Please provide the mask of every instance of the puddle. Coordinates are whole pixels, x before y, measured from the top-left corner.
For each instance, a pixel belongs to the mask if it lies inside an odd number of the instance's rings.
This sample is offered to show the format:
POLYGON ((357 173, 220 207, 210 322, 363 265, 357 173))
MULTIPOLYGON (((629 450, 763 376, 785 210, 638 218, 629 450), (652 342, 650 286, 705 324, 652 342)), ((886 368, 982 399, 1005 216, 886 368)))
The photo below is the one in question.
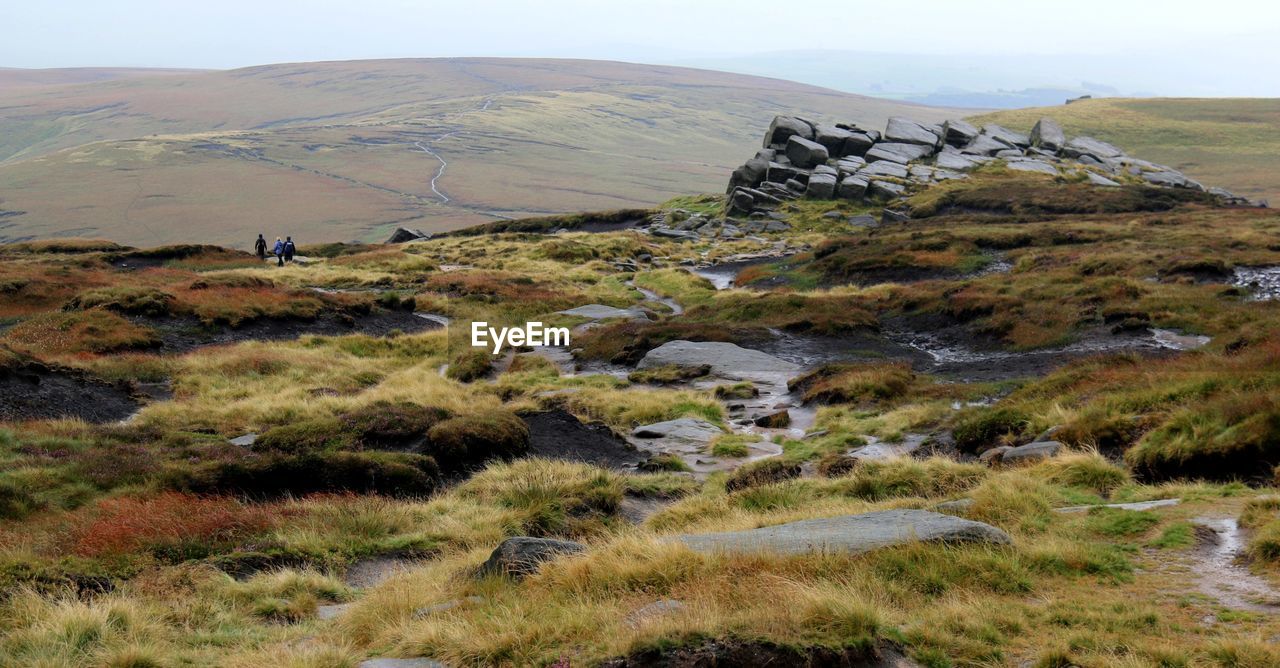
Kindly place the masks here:
POLYGON ((1264 579, 1251 573, 1241 561, 1245 539, 1235 518, 1212 518, 1202 517, 1194 520, 1196 524, 1209 529, 1213 534, 1198 547, 1195 555, 1198 562, 1193 568, 1200 591, 1212 597, 1228 608, 1273 614, 1280 613, 1280 594, 1264 579))
POLYGON ((1194 350, 1205 346, 1211 341, 1211 337, 1200 335, 1187 335, 1170 330, 1154 328, 1150 330, 1154 341, 1159 347, 1181 351, 1194 350))
POLYGON ((746 268, 759 265, 782 262, 791 257, 792 253, 784 254, 773 253, 760 255, 732 256, 716 264, 700 266, 688 269, 691 273, 704 278, 711 282, 717 290, 724 290, 734 287, 734 283, 739 273, 746 268))
POLYGON ((451 319, 446 316, 438 314, 421 312, 414 312, 415 316, 431 322, 436 323, 446 328, 450 325, 451 319))
POLYGON ((1265 267, 1235 267, 1232 285, 1250 290, 1249 301, 1266 301, 1280 299, 1280 265, 1265 267))

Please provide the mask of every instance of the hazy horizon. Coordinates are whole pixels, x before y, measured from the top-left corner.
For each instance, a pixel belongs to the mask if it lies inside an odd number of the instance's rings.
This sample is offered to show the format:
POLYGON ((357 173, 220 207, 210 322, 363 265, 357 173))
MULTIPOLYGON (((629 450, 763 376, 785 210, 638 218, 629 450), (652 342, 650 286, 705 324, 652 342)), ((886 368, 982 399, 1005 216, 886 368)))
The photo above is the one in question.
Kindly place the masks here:
POLYGON ((924 0, 903 11, 879 3, 814 0, 801 11, 765 2, 655 0, 640 8, 579 0, 552 0, 536 5, 505 0, 438 6, 400 0, 255 2, 230 0, 211 6, 180 6, 148 0, 128 0, 107 4, 70 0, 54 6, 10 3, 0 9, 0 22, 15 28, 0 46, 0 68, 121 67, 225 69, 277 63, 364 59, 491 56, 582 58, 693 66, 785 78, 854 92, 905 98, 971 91, 1016 91, 1035 88, 1123 95, 1204 96, 1280 96, 1280 79, 1256 75, 1280 66, 1280 53, 1268 47, 1271 37, 1256 27, 1280 22, 1280 6, 1260 6, 1244 0, 1222 0, 1211 13, 1191 0, 1121 3, 1105 0, 1030 6, 1002 0, 979 0, 960 6, 940 0, 924 0))

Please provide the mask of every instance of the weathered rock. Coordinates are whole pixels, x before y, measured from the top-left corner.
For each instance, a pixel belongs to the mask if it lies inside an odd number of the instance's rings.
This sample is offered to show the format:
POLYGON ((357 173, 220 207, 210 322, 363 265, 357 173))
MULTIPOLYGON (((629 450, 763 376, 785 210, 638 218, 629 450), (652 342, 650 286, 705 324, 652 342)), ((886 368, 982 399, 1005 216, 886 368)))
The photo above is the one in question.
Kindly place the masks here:
POLYGON ((757 417, 752 421, 756 426, 764 428, 783 428, 790 425, 791 419, 789 412, 786 409, 757 417))
POLYGON ((844 155, 844 145, 848 138, 853 135, 850 131, 837 127, 819 124, 815 128, 814 141, 824 146, 832 156, 839 156, 844 155))
POLYGON ((968 144, 980 134, 978 128, 964 120, 958 119, 953 119, 945 122, 943 128, 944 140, 946 144, 957 147, 961 147, 968 144))
POLYGON ((1155 172, 1143 172, 1141 175, 1144 180, 1151 184, 1160 186, 1184 188, 1189 187, 1190 180, 1184 175, 1175 171, 1157 171, 1155 172))
POLYGON ((1037 160, 1029 160, 1012 161, 1007 164, 1010 170, 1040 173, 1055 176, 1059 173, 1057 168, 1053 165, 1049 163, 1037 160))
POLYGON ((1066 137, 1063 128, 1053 118, 1045 117, 1039 120, 1032 129, 1030 136, 1031 146, 1057 153, 1066 143, 1066 137))
POLYGON ((505 540, 496 548, 488 559, 479 569, 478 576, 503 575, 519 578, 535 573, 542 563, 567 555, 580 553, 586 550, 586 546, 580 543, 546 538, 528 537, 512 537, 505 540))
POLYGON ((864 168, 858 172, 858 176, 863 177, 886 176, 898 178, 906 178, 909 173, 907 166, 900 163, 885 160, 869 164, 864 168))
POLYGON ((1015 158, 1020 158, 1024 157, 1023 150, 1011 148, 1007 148, 997 152, 994 157, 1002 159, 1015 158))
POLYGON ((800 171, 790 166, 775 162, 772 162, 767 168, 765 180, 774 183, 785 183, 800 174, 800 171))
POLYGON ((790 555, 814 553, 840 553, 855 554, 898 545, 920 542, 1009 544, 1010 537, 998 528, 982 523, 924 510, 884 510, 855 515, 808 520, 750 530, 705 534, 686 534, 673 538, 696 552, 742 554, 764 553, 790 555))
POLYGON ((659 438, 698 442, 705 442, 725 432, 720 427, 710 422, 694 418, 680 418, 636 427, 631 433, 635 438, 652 439, 659 438))
POLYGON ((1098 186, 1111 187, 1117 187, 1121 185, 1120 183, 1108 178, 1102 176, 1094 172, 1089 171, 1085 173, 1088 180, 1091 184, 1098 186))
POLYGON ((404 227, 398 227, 388 239, 387 243, 393 244, 405 243, 428 238, 430 236, 418 230, 404 227))
POLYGON ((663 227, 654 227, 649 230, 654 236, 658 236, 668 238, 687 241, 692 240, 698 240, 699 236, 695 233, 679 230, 675 230, 663 227))
POLYGON ((732 172, 727 192, 731 192, 736 188, 740 186, 756 187, 765 179, 770 165, 768 161, 760 158, 753 158, 732 172))
POLYGON ((1026 148, 1031 145, 1030 138, 1026 135, 995 124, 989 124, 982 127, 981 134, 990 138, 1011 148, 1026 148))
POLYGON ((695 342, 678 340, 668 342, 648 352, 638 365, 640 369, 668 365, 696 366, 706 364, 711 366, 713 374, 732 379, 750 379, 759 375, 792 374, 799 372, 798 365, 759 351, 748 349, 726 342, 695 342))
POLYGON ((851 132, 850 136, 847 137, 840 155, 847 156, 863 156, 879 139, 865 132, 851 132))
POLYGON ((870 163, 885 160, 903 164, 929 156, 934 152, 933 147, 929 145, 898 143, 879 143, 866 153, 865 158, 870 163))
POLYGON ((1111 144, 1086 136, 1078 136, 1068 141, 1063 147, 1062 152, 1069 157, 1077 158, 1086 155, 1101 160, 1123 156, 1123 151, 1111 144))
MULTIPOLYGON (((853 227, 876 227, 880 222, 873 216, 866 214, 861 214, 850 218, 848 224, 853 227)), ((812 435, 810 433, 806 438, 812 435)))
POLYGON ((910 216, 906 213, 892 210, 887 208, 882 210, 880 223, 885 225, 906 223, 910 220, 910 216))
POLYGON ((771 123, 764 139, 764 147, 785 146, 791 136, 798 136, 805 139, 812 139, 814 135, 813 126, 809 122, 799 118, 788 116, 776 116, 771 123))
POLYGON ((617 318, 634 319, 646 319, 644 312, 635 308, 622 309, 610 306, 598 304, 590 304, 557 312, 560 314, 597 320, 617 318))
POLYGON ((985 156, 990 156, 994 155, 1000 151, 1009 149, 1008 145, 982 133, 966 146, 961 149, 961 153, 985 156))
POLYGON ((811 168, 817 165, 825 163, 829 158, 828 150, 822 144, 797 136, 793 136, 787 140, 786 149, 787 156, 794 166, 804 169, 811 168))
POLYGON ((258 434, 254 433, 249 433, 229 440, 230 444, 242 447, 249 447, 255 444, 258 438, 258 434))
POLYGON ((1004 453, 1001 459, 1001 463, 1006 465, 1027 463, 1049 458, 1057 455, 1062 450, 1062 443, 1055 441, 1042 441, 1012 448, 1004 453))
POLYGON ((839 160, 836 167, 838 175, 842 178, 855 174, 867 165, 866 160, 860 157, 849 156, 839 160))
POLYGON ((923 145, 933 148, 938 146, 941 142, 941 137, 937 133, 921 124, 911 120, 899 117, 892 117, 888 119, 884 137, 886 142, 923 145))
POLYGON ((837 178, 835 174, 815 173, 810 178, 806 192, 806 196, 813 199, 834 199, 837 185, 837 178))
POLYGON ((864 177, 856 175, 851 175, 842 179, 837 189, 836 196, 842 199, 859 200, 865 196, 869 183, 868 179, 864 177))
POLYGON ((935 164, 937 167, 950 170, 960 170, 962 171, 972 169, 978 166, 978 162, 960 153, 948 152, 943 152, 938 154, 935 164))
POLYGON ((868 192, 870 196, 884 199, 892 199, 902 196, 906 190, 905 186, 887 181, 873 180, 868 187, 868 192))
POLYGON ((979 456, 979 461, 990 466, 995 466, 1000 464, 1005 453, 1013 449, 1011 446, 999 446, 983 451, 979 456))
POLYGON ((730 196, 729 201, 729 215, 745 215, 750 213, 755 207, 755 198, 742 187, 735 187, 730 196))

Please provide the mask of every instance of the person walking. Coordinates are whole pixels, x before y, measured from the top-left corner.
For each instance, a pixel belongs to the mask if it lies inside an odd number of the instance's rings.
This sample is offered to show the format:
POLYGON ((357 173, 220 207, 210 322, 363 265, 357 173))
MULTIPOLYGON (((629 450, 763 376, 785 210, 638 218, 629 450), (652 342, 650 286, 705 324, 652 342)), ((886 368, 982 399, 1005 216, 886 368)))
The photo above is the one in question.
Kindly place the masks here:
POLYGON ((284 261, 283 259, 285 246, 283 241, 277 236, 273 249, 273 253, 277 259, 277 266, 282 267, 284 266, 284 261))
POLYGON ((292 262, 296 251, 295 245, 290 236, 287 236, 284 245, 284 262, 292 262))
POLYGON ((266 259, 267 243, 260 232, 255 242, 255 252, 261 261, 266 259))

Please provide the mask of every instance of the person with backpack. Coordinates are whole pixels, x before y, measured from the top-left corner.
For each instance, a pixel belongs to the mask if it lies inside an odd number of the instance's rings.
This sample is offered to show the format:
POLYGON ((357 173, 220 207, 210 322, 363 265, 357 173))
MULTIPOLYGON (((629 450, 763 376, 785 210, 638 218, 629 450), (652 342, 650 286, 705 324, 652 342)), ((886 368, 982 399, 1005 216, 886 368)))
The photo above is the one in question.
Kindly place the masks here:
POLYGON ((273 253, 277 259, 277 266, 282 267, 284 266, 284 258, 283 260, 285 244, 278 236, 273 249, 273 253))
POLYGON ((260 232, 255 242, 255 252, 261 261, 266 259, 267 243, 260 232))
POLYGON ((295 245, 291 238, 287 236, 285 241, 283 250, 284 254, 284 262, 292 262, 296 251, 295 245))

